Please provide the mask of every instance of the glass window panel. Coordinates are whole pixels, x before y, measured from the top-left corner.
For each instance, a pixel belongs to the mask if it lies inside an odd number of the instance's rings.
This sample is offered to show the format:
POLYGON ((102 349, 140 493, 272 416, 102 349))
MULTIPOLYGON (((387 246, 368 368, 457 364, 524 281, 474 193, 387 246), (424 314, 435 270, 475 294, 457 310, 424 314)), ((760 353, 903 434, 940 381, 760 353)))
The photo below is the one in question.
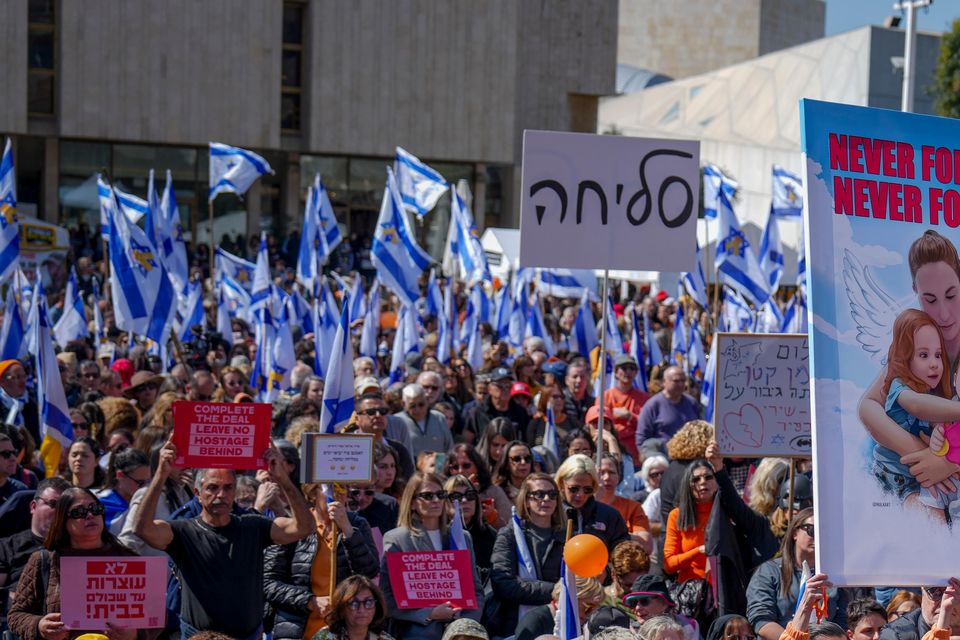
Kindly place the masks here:
POLYGON ((302 6, 295 4, 285 3, 283 7, 283 42, 287 44, 302 44, 302 30, 304 11, 302 6))
POLYGON ((43 74, 36 74, 30 73, 28 76, 28 113, 53 115, 54 111, 54 76, 43 74))
POLYGON ((347 178, 348 174, 348 162, 346 158, 340 157, 329 157, 301 155, 300 160, 300 176, 301 202, 305 201, 307 190, 313 184, 314 176, 319 173, 333 205, 345 204, 348 184, 347 178))
POLYGON ((301 87, 301 51, 285 50, 282 53, 282 65, 281 69, 282 77, 282 86, 287 87, 301 87))
POLYGON ((89 176, 105 169, 109 170, 111 166, 111 146, 106 144, 65 140, 60 142, 60 171, 61 175, 78 177, 81 181, 89 176))
POLYGON ((451 184, 456 185, 457 181, 461 179, 466 179, 472 183, 474 176, 473 164, 461 164, 433 162, 427 162, 428 165, 437 171, 451 184))
POLYGON ((28 21, 33 23, 54 24, 54 9, 55 0, 29 0, 28 11, 28 21))
POLYGON ((113 172, 118 179, 133 178, 146 180, 150 169, 154 169, 157 191, 161 190, 165 182, 165 171, 170 168, 174 181, 181 180, 193 181, 195 177, 198 151, 192 148, 164 147, 156 147, 141 145, 119 145, 114 145, 113 154, 114 161, 113 172))
POLYGON ((348 201, 351 206, 378 210, 386 179, 386 168, 391 162, 387 159, 351 159, 350 164, 348 201))
POLYGON ((30 31, 28 34, 28 66, 31 68, 50 69, 54 69, 54 42, 55 36, 54 31, 30 31))
POLYGON ((288 130, 300 130, 300 104, 301 98, 300 94, 288 93, 284 93, 281 97, 281 129, 288 130))

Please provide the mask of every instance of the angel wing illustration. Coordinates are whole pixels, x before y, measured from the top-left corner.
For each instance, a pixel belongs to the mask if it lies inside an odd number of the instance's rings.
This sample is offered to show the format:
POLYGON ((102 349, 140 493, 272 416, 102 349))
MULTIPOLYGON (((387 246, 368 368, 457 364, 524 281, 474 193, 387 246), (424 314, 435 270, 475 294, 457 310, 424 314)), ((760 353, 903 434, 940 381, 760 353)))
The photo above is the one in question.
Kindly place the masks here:
POLYGON ((870 268, 863 265, 854 253, 845 248, 843 254, 842 276, 851 313, 852 318, 857 328, 857 341, 870 357, 882 365, 886 365, 886 360, 894 323, 900 313, 910 307, 910 296, 900 300, 894 299, 876 280, 870 268))

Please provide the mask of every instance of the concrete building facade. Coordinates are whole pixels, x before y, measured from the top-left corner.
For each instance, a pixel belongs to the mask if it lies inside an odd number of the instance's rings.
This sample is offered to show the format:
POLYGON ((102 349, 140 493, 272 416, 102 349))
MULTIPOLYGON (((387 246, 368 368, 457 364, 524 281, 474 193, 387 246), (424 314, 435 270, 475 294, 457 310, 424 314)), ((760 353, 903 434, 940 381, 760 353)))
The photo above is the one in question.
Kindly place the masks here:
MULTIPOLYGON (((90 209, 91 175, 104 170, 133 193, 145 193, 146 170, 171 168, 187 229, 198 242, 206 238, 207 141, 219 141, 261 152, 277 172, 254 185, 244 199, 218 197, 214 233, 251 233, 268 226, 278 230, 299 226, 307 186, 320 170, 343 225, 348 232, 368 233, 377 217, 387 166, 398 144, 421 157, 451 180, 468 179, 478 222, 496 226, 516 226, 523 128, 595 131, 599 96, 614 93, 618 0, 557 0, 552 2, 380 0, 248 0, 240 5, 230 0, 124 0, 10 0, 0 4, 0 86, 4 86, 4 109, 0 110, 0 134, 14 138, 20 200, 25 211, 53 221, 93 220, 95 209, 90 209)), ((446 221, 443 203, 421 232, 426 236, 444 236, 446 221)))

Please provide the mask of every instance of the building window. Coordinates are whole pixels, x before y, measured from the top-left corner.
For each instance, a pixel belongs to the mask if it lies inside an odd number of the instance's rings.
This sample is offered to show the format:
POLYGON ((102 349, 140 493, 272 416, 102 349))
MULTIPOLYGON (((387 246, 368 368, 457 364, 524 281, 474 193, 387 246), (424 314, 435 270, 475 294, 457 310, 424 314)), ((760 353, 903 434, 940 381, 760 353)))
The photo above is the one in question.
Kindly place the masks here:
POLYGON ((304 39, 303 33, 306 8, 302 3, 288 2, 283 4, 283 24, 282 31, 283 37, 281 57, 281 129, 286 132, 299 132, 301 128, 301 112, 302 102, 304 39))
POLYGON ((55 114, 55 73, 56 43, 55 0, 29 0, 28 14, 28 113, 32 116, 51 116, 55 114))

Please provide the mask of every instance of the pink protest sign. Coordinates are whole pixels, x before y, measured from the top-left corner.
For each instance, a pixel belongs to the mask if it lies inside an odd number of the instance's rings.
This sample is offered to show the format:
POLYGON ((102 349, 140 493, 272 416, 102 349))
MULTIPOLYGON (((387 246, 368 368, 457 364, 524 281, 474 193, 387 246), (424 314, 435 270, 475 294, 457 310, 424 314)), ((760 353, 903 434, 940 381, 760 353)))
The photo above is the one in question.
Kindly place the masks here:
POLYGON ((473 578, 473 569, 470 552, 466 550, 447 551, 397 552, 387 552, 387 561, 390 583, 399 609, 429 608, 448 602, 455 607, 466 609, 477 609, 473 578))
POLYGON ((263 403, 225 403, 178 401, 172 407, 174 426, 174 443, 177 448, 176 466, 197 468, 264 469, 266 464, 262 456, 270 444, 271 418, 271 405, 263 403))
POLYGON ((61 618, 68 629, 105 630, 109 621, 114 627, 136 629, 159 628, 164 627, 167 574, 167 561, 165 557, 60 557, 61 584, 70 586, 61 590, 61 618))

